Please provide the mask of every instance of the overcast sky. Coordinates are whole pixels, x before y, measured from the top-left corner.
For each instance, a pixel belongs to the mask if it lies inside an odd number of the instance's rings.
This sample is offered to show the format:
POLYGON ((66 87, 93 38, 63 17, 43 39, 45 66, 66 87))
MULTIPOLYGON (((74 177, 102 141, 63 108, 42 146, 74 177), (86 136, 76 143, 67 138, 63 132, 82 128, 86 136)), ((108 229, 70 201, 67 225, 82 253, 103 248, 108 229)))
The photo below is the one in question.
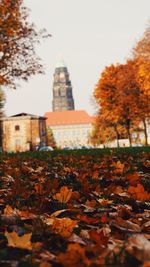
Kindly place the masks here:
POLYGON ((42 42, 37 51, 40 56, 45 67, 45 75, 37 75, 33 77, 27 82, 21 82, 20 87, 16 91, 6 90, 7 102, 5 108, 6 115, 12 115, 17 113, 24 112, 40 115, 44 115, 44 113, 52 110, 52 95, 53 75, 57 62, 63 59, 67 66, 72 84, 75 103, 75 109, 85 109, 89 114, 93 114, 95 110, 92 99, 93 90, 104 68, 112 63, 123 63, 130 56, 132 48, 142 35, 150 18, 150 0, 41 0, 24 0, 24 5, 30 9, 30 20, 35 23, 38 29, 45 28, 53 37, 42 42))

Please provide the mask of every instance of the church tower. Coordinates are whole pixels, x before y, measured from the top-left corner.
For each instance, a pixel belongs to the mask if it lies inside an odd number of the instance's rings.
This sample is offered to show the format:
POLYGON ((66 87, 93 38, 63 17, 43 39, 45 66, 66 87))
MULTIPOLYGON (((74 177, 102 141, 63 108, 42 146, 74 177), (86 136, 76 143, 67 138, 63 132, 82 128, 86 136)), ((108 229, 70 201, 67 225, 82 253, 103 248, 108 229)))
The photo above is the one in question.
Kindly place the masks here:
POLYGON ((71 82, 69 78, 69 74, 66 66, 63 61, 62 61, 58 63, 55 69, 53 87, 53 96, 52 107, 53 111, 73 110, 74 110, 74 101, 72 93, 72 87, 71 82))

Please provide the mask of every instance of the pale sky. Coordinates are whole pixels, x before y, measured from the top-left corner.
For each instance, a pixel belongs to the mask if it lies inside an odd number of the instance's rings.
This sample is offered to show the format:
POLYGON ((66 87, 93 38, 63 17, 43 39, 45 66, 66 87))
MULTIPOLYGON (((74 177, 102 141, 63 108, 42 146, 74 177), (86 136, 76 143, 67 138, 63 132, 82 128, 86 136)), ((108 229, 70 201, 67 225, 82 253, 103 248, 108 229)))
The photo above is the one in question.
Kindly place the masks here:
POLYGON ((20 87, 16 91, 7 89, 6 93, 7 101, 5 108, 6 115, 12 115, 23 112, 41 115, 52 109, 52 97, 53 75, 57 62, 63 59, 68 69, 73 88, 73 93, 76 109, 84 109, 90 114, 94 114, 95 110, 92 99, 93 90, 99 78, 101 73, 105 67, 113 63, 123 63, 130 56, 132 48, 142 35, 150 18, 150 0, 41 0, 24 0, 24 5, 30 9, 30 20, 35 23, 38 29, 45 28, 53 37, 43 41, 39 47, 38 45, 37 51, 40 56, 45 67, 45 75, 37 75, 33 77, 27 82, 21 82, 20 87))

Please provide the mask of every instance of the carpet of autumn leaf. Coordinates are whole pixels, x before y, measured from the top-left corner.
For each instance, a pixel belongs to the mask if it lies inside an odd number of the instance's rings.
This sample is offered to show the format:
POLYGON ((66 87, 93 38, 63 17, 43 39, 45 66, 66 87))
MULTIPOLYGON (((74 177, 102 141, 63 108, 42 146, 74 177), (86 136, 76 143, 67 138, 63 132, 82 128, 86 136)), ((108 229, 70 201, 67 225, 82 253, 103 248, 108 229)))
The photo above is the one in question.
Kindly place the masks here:
POLYGON ((55 155, 47 153, 45 158, 41 159, 30 157, 23 157, 18 154, 13 157, 5 155, 0 157, 0 266, 25 267, 23 266, 48 267, 96 267, 101 266, 146 267, 150 267, 150 152, 146 152, 133 155, 124 153, 120 155, 114 153, 93 156, 89 155, 67 155, 59 154, 55 155))

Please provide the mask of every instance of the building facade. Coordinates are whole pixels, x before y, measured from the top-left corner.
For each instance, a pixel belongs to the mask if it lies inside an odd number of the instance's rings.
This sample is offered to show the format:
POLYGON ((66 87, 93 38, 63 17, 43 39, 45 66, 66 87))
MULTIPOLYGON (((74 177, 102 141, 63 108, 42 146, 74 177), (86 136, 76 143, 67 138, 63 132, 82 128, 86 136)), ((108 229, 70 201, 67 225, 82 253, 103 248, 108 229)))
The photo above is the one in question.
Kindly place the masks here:
POLYGON ((74 147, 85 146, 89 145, 89 139, 92 129, 92 117, 90 117, 86 111, 82 110, 66 110, 68 111, 54 112, 48 112, 43 115, 47 118, 46 122, 47 128, 51 128, 57 147, 63 148, 66 147, 74 147))
POLYGON ((36 150, 37 146, 41 145, 41 144, 45 145, 46 143, 46 119, 47 118, 38 116, 25 113, 21 113, 10 117, 4 117, 3 120, 2 125, 3 125, 2 129, 3 141, 2 145, 3 151, 8 152, 21 152, 25 151, 36 150))
POLYGON ((52 110, 54 111, 73 110, 74 110, 74 101, 73 97, 71 81, 70 80, 68 71, 63 61, 62 61, 58 63, 55 69, 53 87, 53 93, 52 110))

